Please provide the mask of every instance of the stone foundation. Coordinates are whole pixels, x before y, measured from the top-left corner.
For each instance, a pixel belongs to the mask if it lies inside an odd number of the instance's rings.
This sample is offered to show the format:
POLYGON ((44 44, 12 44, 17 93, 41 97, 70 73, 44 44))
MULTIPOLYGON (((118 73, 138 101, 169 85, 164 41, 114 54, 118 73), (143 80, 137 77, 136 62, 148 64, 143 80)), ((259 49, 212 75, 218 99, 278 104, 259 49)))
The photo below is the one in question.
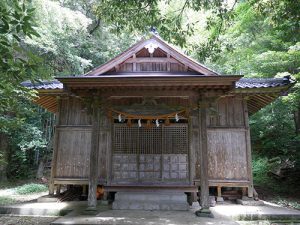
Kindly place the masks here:
POLYGON ((167 192, 156 192, 150 193, 152 192, 119 192, 115 194, 115 199, 112 206, 113 209, 124 210, 122 209, 145 210, 189 210, 189 206, 187 202, 187 198, 186 194, 178 192, 171 193, 167 192))

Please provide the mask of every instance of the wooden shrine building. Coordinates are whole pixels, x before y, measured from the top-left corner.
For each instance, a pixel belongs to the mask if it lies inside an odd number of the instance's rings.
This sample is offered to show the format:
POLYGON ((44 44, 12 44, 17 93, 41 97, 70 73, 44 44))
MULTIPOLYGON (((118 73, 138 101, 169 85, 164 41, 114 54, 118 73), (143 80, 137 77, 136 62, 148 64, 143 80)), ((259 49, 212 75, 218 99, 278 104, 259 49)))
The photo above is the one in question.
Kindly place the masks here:
POLYGON ((36 103, 56 114, 57 118, 49 193, 54 194, 55 186, 65 184, 88 185, 88 202, 91 207, 96 207, 96 185, 103 185, 105 192, 112 192, 142 190, 152 190, 179 191, 192 194, 194 202, 199 191, 201 206, 208 207, 209 188, 217 187, 218 195, 222 196, 221 187, 236 187, 243 188, 244 194, 253 197, 253 187, 250 138, 248 117, 287 91, 293 84, 289 77, 272 79, 247 79, 240 76, 221 75, 188 57, 180 52, 157 36, 153 35, 150 39, 140 41, 124 52, 106 63, 81 76, 58 77, 54 80, 33 84, 25 81, 23 85, 37 90, 39 96, 36 103))

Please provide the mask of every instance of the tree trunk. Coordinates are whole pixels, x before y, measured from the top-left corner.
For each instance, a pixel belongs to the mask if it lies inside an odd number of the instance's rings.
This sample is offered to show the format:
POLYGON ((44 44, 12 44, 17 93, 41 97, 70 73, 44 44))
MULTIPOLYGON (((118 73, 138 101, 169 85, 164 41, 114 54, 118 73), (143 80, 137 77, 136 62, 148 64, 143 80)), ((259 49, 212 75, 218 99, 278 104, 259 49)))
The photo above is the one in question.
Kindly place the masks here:
POLYGON ((8 159, 9 145, 8 138, 6 134, 0 132, 0 182, 4 182, 7 181, 7 171, 8 159))
POLYGON ((299 103, 298 108, 297 110, 293 112, 294 116, 295 130, 296 135, 300 134, 300 105, 299 103))
POLYGON ((41 179, 42 178, 44 173, 44 169, 46 162, 47 157, 45 156, 40 160, 39 165, 37 170, 36 177, 37 179, 41 179))

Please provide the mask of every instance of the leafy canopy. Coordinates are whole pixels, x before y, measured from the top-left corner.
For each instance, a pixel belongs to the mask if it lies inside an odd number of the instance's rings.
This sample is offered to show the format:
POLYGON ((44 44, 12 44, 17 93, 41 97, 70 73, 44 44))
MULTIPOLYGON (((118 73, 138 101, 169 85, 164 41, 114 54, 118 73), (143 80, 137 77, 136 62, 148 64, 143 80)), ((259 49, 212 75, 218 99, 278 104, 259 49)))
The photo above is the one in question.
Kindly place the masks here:
POLYGON ((38 71, 38 64, 40 63, 40 59, 29 51, 24 48, 22 40, 25 37, 31 38, 34 36, 39 36, 34 27, 33 17, 34 9, 25 1, 0 1, 0 52, 2 60, 0 60, 0 114, 2 115, 6 112, 13 111, 14 108, 18 107, 18 99, 27 98, 32 96, 33 92, 22 87, 20 83, 25 80, 34 80, 41 77, 41 75, 38 71))

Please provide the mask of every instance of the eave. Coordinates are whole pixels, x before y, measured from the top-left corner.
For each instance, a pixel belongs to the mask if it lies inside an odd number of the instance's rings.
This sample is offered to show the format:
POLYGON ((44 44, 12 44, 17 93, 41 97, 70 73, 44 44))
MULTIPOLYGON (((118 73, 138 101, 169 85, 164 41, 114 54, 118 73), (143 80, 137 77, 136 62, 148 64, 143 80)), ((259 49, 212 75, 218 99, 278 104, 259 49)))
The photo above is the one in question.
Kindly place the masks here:
POLYGON ((230 90, 229 95, 239 95, 246 99, 250 116, 279 97, 277 96, 285 95, 288 91, 296 82, 292 80, 284 81, 284 79, 251 79, 241 78, 241 76, 206 76, 179 74, 166 75, 158 74, 150 76, 146 73, 138 75, 125 75, 127 76, 106 75, 102 77, 65 77, 57 78, 62 82, 56 81, 46 81, 36 84, 27 83, 26 87, 34 89, 38 92, 39 97, 34 101, 38 104, 52 112, 57 112, 57 96, 69 95, 68 88, 81 89, 122 90, 128 88, 132 90, 140 90, 150 89, 170 91, 171 90, 180 92, 181 90, 218 89, 224 88, 230 90))
POLYGON ((286 94, 291 87, 296 83, 292 82, 283 86, 273 87, 250 88, 235 88, 231 93, 231 94, 238 95, 242 95, 247 101, 247 103, 249 115, 253 115, 254 114, 267 105, 274 101, 280 96, 286 95, 286 94))
POLYGON ((230 89, 234 88, 234 83, 243 76, 206 76, 177 74, 175 75, 168 75, 158 74, 150 76, 143 74, 137 74, 133 76, 119 76, 111 75, 95 77, 57 77, 56 79, 63 83, 68 88, 81 88, 85 87, 94 88, 103 88, 108 87, 112 88, 127 87, 141 87, 145 88, 150 87, 179 87, 186 86, 194 88, 207 88, 224 86, 231 87, 230 89))

